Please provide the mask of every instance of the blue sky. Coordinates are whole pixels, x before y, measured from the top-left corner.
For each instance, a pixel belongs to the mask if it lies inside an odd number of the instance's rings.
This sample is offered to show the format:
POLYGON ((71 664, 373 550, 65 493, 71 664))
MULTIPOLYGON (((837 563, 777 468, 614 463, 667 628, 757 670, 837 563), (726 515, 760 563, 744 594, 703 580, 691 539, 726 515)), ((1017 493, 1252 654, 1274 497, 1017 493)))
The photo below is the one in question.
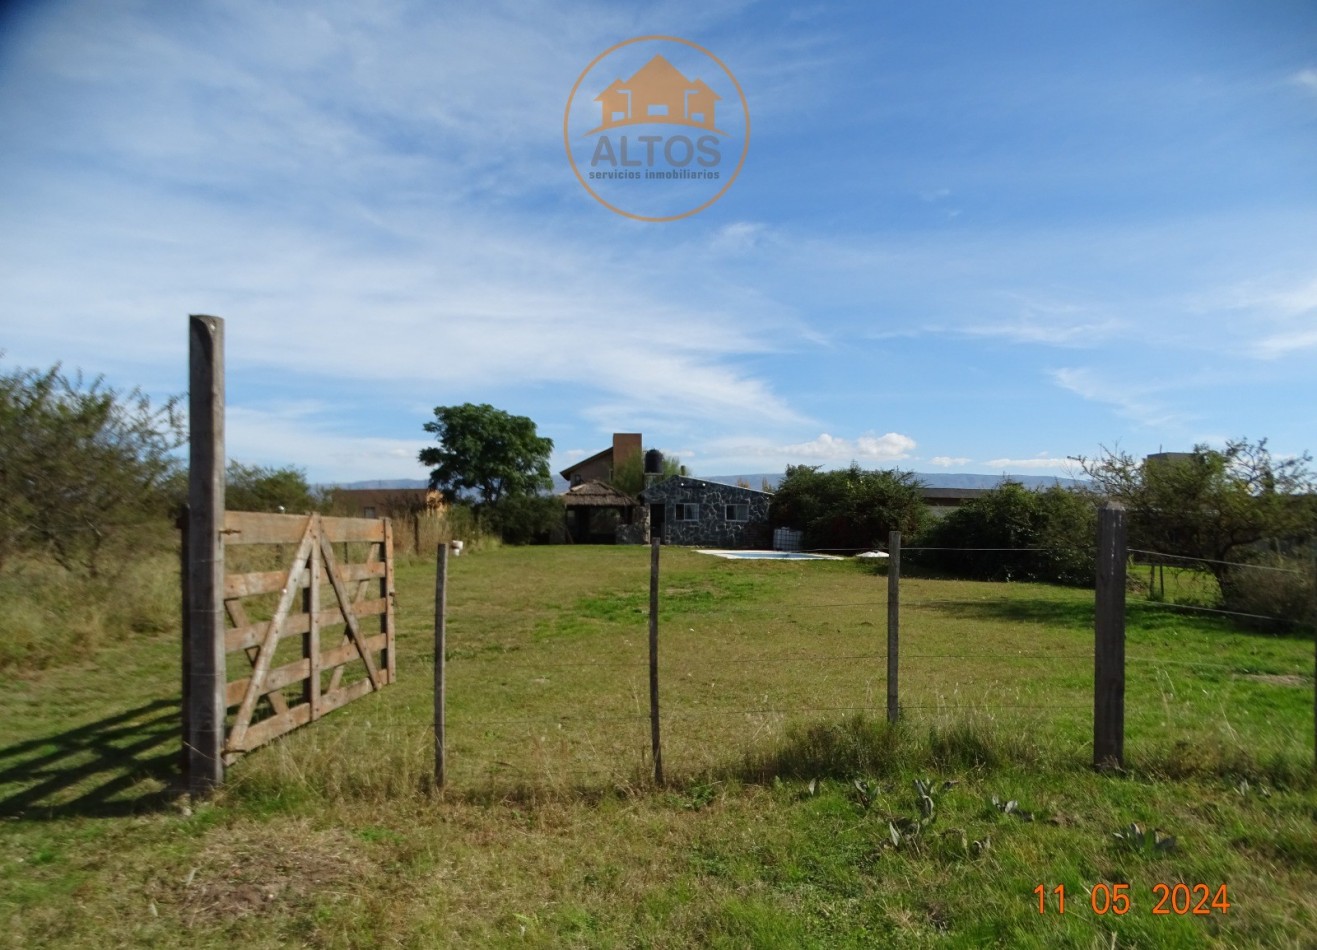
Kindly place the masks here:
POLYGON ((637 431, 702 475, 781 471, 788 462, 986 473, 1067 474, 1069 458, 1116 445, 1135 454, 1265 435, 1282 455, 1317 446, 1317 6, 1309 2, 763 3, 92 2, 10 4, 0 20, 0 333, 5 367, 63 364, 162 396, 186 389, 186 314, 214 313, 227 319, 229 455, 248 463, 299 465, 315 481, 424 476, 415 460, 435 405, 482 401, 533 419, 555 444, 555 469, 608 446, 611 431, 637 431), (744 87, 753 130, 742 174, 717 204, 682 221, 646 224, 608 212, 574 178, 561 139, 566 98, 584 67, 610 45, 649 33, 682 36, 717 54, 744 87))

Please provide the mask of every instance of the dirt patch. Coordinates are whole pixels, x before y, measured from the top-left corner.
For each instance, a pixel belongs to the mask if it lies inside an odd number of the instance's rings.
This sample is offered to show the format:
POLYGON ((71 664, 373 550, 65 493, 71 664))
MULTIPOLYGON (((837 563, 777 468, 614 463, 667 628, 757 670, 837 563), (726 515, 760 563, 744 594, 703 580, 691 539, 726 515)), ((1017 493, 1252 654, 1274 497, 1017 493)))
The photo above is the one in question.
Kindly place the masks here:
POLYGON ((316 905, 348 899, 370 870, 370 861, 361 854, 363 843, 338 830, 321 831, 300 828, 280 830, 276 839, 232 840, 232 829, 222 838, 210 841, 202 859, 172 890, 188 927, 275 913, 285 914, 316 905))
POLYGON ((1300 687, 1305 685, 1305 678, 1298 674, 1244 674, 1244 678, 1255 681, 1274 685, 1300 687))

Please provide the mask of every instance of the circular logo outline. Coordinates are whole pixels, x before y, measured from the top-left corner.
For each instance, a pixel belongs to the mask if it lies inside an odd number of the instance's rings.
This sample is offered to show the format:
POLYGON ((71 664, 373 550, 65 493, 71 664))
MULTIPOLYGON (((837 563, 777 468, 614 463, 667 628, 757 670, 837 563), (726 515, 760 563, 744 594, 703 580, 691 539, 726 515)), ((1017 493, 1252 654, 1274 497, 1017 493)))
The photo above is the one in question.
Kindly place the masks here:
POLYGON ((625 40, 613 45, 597 56, 585 67, 573 86, 565 107, 563 125, 563 140, 569 163, 578 181, 594 199, 614 213, 636 220, 651 222, 667 222, 679 220, 693 215, 707 208, 719 200, 736 180, 743 166, 749 147, 751 122, 747 99, 739 82, 729 68, 713 53, 696 43, 678 37, 662 35, 646 35, 625 40), (739 97, 745 121, 744 140, 739 161, 729 179, 715 195, 696 207, 680 214, 658 217, 637 214, 618 207, 606 200, 592 189, 578 168, 572 153, 569 125, 570 114, 579 87, 591 70, 602 60, 617 50, 632 44, 647 41, 664 41, 680 43, 699 51, 718 65, 733 84, 739 97))

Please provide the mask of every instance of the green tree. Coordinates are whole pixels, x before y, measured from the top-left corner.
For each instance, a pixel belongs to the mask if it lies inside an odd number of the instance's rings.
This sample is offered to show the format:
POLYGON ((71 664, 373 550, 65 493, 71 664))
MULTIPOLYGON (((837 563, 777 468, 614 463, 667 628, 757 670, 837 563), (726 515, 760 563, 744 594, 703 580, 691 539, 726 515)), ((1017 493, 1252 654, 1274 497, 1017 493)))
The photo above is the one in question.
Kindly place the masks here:
MULTIPOLYGON (((644 451, 627 457, 614 467, 610 481, 612 486, 629 495, 637 496, 645 488, 644 467, 644 451)), ((664 455, 660 479, 689 474, 677 458, 664 455)))
POLYGON ((1103 449, 1101 457, 1076 459, 1099 493, 1122 502, 1128 511, 1132 546, 1217 561, 1245 560, 1259 542, 1310 537, 1314 527, 1313 493, 1317 490, 1309 453, 1285 459, 1273 459, 1265 438, 1255 443, 1243 438, 1229 441, 1221 451, 1200 444, 1182 457, 1135 459, 1127 453, 1103 449))
POLYGON ((895 470, 864 470, 853 462, 847 469, 821 472, 819 466, 789 466, 773 497, 771 508, 771 520, 774 525, 803 530, 805 546, 817 549, 862 549, 884 544, 891 529, 914 535, 924 522, 927 512, 920 493, 921 484, 912 473, 895 470))
POLYGON ((109 548, 123 546, 143 524, 166 516, 181 464, 174 452, 184 441, 184 424, 177 397, 155 407, 139 390, 123 392, 104 386, 102 377, 86 382, 81 375, 65 376, 57 365, 49 370, 19 369, 0 374, 0 564, 18 552, 44 550, 68 570, 79 566, 95 573, 106 561, 109 548))
POLYGON ((1093 584, 1096 522, 1096 500, 1088 493, 1053 487, 1040 491, 1031 490, 1016 482, 1007 481, 933 522, 917 544, 934 550, 908 552, 908 560, 959 576, 987 580, 1038 580, 1085 586, 1093 584))
POLYGON ((1139 461, 1123 451, 1104 449, 1099 457, 1076 459, 1099 493, 1122 502, 1128 511, 1131 547, 1200 559, 1217 580, 1226 605, 1239 605, 1247 596, 1236 588, 1250 573, 1233 570, 1227 562, 1250 563, 1261 558, 1266 541, 1274 548, 1311 540, 1317 530, 1317 489, 1309 453, 1282 459, 1273 458, 1265 438, 1255 442, 1242 438, 1228 441, 1221 451, 1201 444, 1182 457, 1154 457, 1139 461))
POLYGON ((308 513, 318 505, 307 480, 304 470, 293 467, 278 468, 244 464, 230 459, 226 471, 225 507, 234 511, 308 513))
POLYGON ((535 423, 527 417, 511 415, 490 405, 465 403, 461 405, 435 407, 433 421, 424 423, 423 428, 434 435, 440 446, 422 449, 418 456, 421 463, 432 467, 429 486, 442 492, 447 501, 457 501, 466 493, 475 493, 479 505, 497 505, 503 498, 532 495, 552 487, 548 461, 553 448, 553 440, 537 435, 535 423))

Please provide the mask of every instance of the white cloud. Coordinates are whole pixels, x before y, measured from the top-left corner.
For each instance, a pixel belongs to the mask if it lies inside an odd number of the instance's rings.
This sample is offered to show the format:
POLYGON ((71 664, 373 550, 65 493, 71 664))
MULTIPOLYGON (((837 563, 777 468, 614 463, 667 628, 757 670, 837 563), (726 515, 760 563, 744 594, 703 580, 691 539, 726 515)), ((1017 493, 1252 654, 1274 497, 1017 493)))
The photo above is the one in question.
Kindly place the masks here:
POLYGON ((1291 77, 1291 81, 1317 95, 1317 69, 1313 68, 1306 68, 1297 72, 1291 77))
POLYGON ((957 467, 966 465, 972 460, 967 457, 934 456, 928 460, 931 465, 941 468, 957 467))
POLYGON ((871 432, 852 440, 835 437, 825 432, 811 441, 782 447, 782 452, 804 459, 834 461, 861 460, 894 461, 909 458, 916 446, 915 440, 903 434, 891 432, 879 436, 871 432))
POLYGON ((1044 453, 1034 457, 1022 459, 1001 458, 989 460, 983 464, 990 469, 1009 472, 1024 469, 1059 471, 1071 474, 1076 465, 1067 458, 1056 458, 1044 453))

